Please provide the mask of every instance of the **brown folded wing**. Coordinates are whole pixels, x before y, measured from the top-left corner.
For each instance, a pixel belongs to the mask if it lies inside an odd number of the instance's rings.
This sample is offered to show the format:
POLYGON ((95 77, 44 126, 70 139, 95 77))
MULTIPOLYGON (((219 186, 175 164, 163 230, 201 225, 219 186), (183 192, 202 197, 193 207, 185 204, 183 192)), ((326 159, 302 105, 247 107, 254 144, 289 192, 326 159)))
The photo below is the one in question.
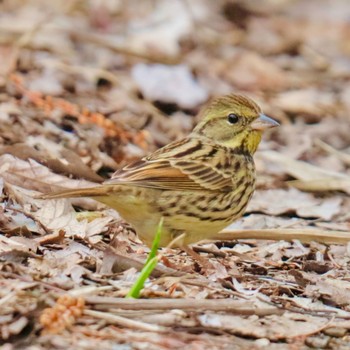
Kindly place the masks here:
POLYGON ((231 176, 218 171, 215 167, 211 165, 210 158, 207 157, 208 152, 212 151, 211 145, 207 150, 208 145, 204 145, 198 140, 189 140, 188 138, 187 142, 181 141, 175 142, 156 152, 150 157, 143 159, 125 167, 114 174, 111 179, 104 183, 109 185, 122 184, 165 190, 220 190, 225 191, 232 190, 233 185, 231 176))

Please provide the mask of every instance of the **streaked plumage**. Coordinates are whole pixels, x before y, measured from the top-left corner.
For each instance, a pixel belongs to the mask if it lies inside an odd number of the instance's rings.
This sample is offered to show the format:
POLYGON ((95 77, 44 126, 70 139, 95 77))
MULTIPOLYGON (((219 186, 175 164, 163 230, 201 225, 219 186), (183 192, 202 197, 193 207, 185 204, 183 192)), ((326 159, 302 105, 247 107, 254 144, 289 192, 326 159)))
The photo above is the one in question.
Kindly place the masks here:
POLYGON ((278 125, 275 121, 261 114, 260 108, 249 98, 238 95, 228 95, 215 100, 203 111, 202 119, 187 138, 169 144, 150 155, 116 172, 110 180, 95 188, 77 189, 46 195, 45 198, 80 197, 84 196, 93 198, 117 210, 123 218, 134 226, 139 236, 146 244, 151 245, 159 220, 164 216, 164 226, 161 238, 161 245, 165 246, 178 235, 186 233, 184 240, 178 245, 185 245, 199 241, 215 234, 242 215, 253 193, 255 186, 255 171, 253 155, 259 144, 264 129, 278 125))

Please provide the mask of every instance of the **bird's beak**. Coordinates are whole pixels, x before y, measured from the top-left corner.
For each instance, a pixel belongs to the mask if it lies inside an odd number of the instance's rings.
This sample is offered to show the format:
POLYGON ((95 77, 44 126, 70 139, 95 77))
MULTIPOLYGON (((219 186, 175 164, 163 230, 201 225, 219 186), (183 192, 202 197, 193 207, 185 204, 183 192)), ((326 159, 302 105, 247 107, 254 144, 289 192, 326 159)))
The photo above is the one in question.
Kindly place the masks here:
POLYGON ((251 127, 253 130, 262 131, 274 127, 281 125, 278 122, 271 118, 263 114, 260 114, 258 118, 251 123, 251 127))

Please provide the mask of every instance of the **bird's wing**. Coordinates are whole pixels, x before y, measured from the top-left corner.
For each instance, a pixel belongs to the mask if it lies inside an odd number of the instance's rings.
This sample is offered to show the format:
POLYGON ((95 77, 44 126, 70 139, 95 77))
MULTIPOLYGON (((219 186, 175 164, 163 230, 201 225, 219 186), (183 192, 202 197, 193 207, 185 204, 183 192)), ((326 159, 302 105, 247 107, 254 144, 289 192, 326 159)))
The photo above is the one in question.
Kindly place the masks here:
POLYGON ((147 157, 125 167, 114 174, 111 179, 105 182, 106 185, 123 184, 165 190, 221 190, 226 191, 232 189, 233 185, 232 178, 229 174, 226 174, 215 167, 215 162, 210 161, 214 155, 218 157, 219 152, 223 152, 224 157, 225 151, 214 147, 214 145, 205 145, 200 140, 194 139, 185 139, 170 144, 147 157))

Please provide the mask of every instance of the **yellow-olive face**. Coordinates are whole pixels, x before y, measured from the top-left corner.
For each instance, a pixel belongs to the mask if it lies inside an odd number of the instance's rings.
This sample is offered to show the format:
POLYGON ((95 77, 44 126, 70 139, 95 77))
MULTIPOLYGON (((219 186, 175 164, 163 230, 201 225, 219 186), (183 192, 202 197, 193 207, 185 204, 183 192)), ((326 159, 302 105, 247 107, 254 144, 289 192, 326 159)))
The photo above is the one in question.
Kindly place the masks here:
POLYGON ((279 125, 276 121, 262 114, 260 107, 250 99, 246 97, 238 95, 228 95, 215 100, 203 111, 203 119, 196 127, 192 133, 199 134, 213 140, 218 143, 231 148, 241 147, 251 153, 254 153, 261 139, 261 135, 264 130, 279 125))

